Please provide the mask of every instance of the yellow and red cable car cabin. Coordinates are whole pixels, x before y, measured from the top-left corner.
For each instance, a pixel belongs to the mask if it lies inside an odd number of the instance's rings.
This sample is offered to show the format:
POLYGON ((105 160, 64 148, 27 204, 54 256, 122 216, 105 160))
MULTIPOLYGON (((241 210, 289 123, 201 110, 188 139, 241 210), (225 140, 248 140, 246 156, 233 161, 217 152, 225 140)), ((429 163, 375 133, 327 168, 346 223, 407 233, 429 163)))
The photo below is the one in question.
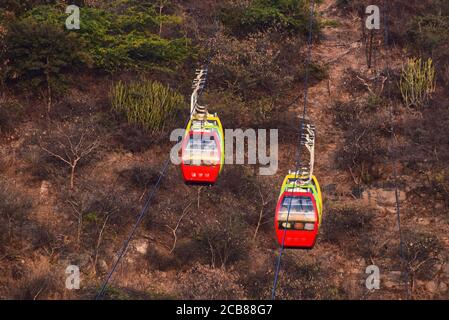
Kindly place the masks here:
POLYGON ((189 122, 183 142, 181 150, 182 156, 181 168, 183 176, 185 182, 194 183, 215 183, 223 167, 224 159, 224 146, 223 131, 221 123, 218 117, 214 115, 207 115, 207 120, 201 121, 194 118, 189 122))
POLYGON ((315 245, 321 223, 322 213, 322 201, 320 187, 315 176, 312 176, 312 180, 304 183, 296 174, 288 174, 284 181, 276 208, 275 221, 275 228, 277 240, 280 246, 288 248, 312 249, 315 245))

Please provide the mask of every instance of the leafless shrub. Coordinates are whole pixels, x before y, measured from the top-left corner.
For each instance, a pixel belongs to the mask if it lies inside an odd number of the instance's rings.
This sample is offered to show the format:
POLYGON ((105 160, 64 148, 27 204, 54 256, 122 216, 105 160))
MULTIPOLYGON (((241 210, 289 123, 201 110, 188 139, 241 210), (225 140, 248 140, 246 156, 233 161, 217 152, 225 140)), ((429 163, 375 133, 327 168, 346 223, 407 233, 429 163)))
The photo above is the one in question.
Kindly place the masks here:
POLYGON ((64 209, 72 215, 75 227, 74 233, 75 243, 78 250, 89 250, 92 254, 91 258, 93 269, 96 270, 98 259, 104 254, 108 241, 115 241, 115 235, 121 231, 121 227, 130 221, 129 219, 134 219, 135 210, 134 199, 120 190, 114 185, 105 184, 94 181, 83 181, 82 187, 78 187, 73 190, 69 190, 65 193, 61 194, 61 199, 65 200, 64 209))
POLYGON ((335 124, 339 126, 345 131, 345 139, 337 153, 337 164, 339 168, 349 170, 356 184, 369 184, 382 177, 382 171, 380 167, 387 155, 390 135, 389 119, 383 104, 383 99, 377 96, 370 96, 362 103, 337 103, 333 111, 335 124))
POLYGON ((73 124, 62 124, 53 129, 48 136, 42 137, 39 144, 42 150, 52 157, 60 161, 69 167, 70 171, 70 188, 73 189, 75 176, 75 171, 79 165, 88 163, 100 146, 100 140, 98 137, 98 133, 92 127, 82 124, 75 123, 73 124))
POLYGON ((209 223, 202 226, 199 237, 205 252, 207 252, 210 258, 210 264, 213 268, 218 267, 224 268, 242 258, 246 249, 247 244, 246 227, 242 217, 240 214, 233 212, 228 212, 222 215, 216 223, 209 223))
MULTIPOLYGON (((268 191, 268 194, 252 169, 248 167, 239 166, 225 171, 219 182, 220 186, 219 190, 216 189, 204 191, 210 201, 214 203, 221 201, 228 193, 242 205, 245 207, 245 214, 243 217, 245 223, 254 228, 254 232, 251 238, 256 239, 257 235, 259 231, 265 231, 270 224, 271 220, 269 213, 275 203, 274 199, 268 191)), ((230 208, 230 211, 239 210, 236 208, 230 208)))
POLYGON ((27 238, 31 239, 31 243, 34 250, 36 250, 39 248, 43 248, 47 253, 51 254, 57 239, 53 232, 46 226, 41 225, 33 221, 34 222, 30 223, 26 231, 28 233, 27 238))

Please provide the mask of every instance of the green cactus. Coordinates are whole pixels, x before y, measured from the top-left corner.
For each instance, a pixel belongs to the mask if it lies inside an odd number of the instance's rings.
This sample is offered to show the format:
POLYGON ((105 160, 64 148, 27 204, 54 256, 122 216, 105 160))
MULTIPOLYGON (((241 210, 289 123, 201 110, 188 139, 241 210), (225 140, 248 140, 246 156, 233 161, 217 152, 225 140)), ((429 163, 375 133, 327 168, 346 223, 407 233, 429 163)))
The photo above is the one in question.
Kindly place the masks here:
POLYGON ((408 107, 421 107, 427 103, 429 99, 435 91, 435 79, 436 71, 432 59, 429 58, 426 62, 423 63, 421 58, 409 58, 403 68, 400 81, 400 88, 404 103, 408 107))
POLYGON ((184 99, 180 94, 166 86, 158 82, 146 80, 136 81, 125 84, 120 81, 112 86, 110 94, 112 109, 125 114, 129 123, 134 123, 151 132, 159 132, 164 130, 167 123, 173 119, 184 103, 184 99))

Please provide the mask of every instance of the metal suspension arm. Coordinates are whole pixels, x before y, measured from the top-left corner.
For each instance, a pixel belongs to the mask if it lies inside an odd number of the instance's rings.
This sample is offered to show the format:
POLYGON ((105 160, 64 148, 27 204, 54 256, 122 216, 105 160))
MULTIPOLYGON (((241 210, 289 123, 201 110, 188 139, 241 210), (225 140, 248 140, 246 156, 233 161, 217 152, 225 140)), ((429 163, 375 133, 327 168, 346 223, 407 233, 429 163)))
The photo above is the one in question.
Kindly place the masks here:
POLYGON ((193 86, 192 86, 194 90, 191 96, 191 117, 199 115, 202 116, 206 116, 207 114, 207 109, 205 106, 201 106, 198 104, 198 100, 201 95, 203 90, 204 90, 206 84, 208 71, 206 67, 205 69, 201 69, 196 71, 196 77, 193 82, 193 86))
POLYGON ((309 184, 312 180, 314 165, 315 138, 315 126, 309 123, 304 123, 303 131, 301 134, 300 142, 301 154, 301 161, 298 165, 299 170, 296 174, 298 178, 297 182, 300 184, 309 184))

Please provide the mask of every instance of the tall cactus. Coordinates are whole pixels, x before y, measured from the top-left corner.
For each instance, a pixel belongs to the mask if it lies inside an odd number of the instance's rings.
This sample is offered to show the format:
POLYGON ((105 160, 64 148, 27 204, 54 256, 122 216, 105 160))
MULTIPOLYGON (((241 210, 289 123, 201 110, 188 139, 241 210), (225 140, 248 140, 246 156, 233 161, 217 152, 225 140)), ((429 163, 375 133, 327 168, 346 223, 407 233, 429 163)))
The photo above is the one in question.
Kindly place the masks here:
POLYGON ((420 107, 427 103, 429 99, 435 90, 435 76, 436 74, 432 59, 429 58, 426 62, 423 63, 421 58, 409 58, 403 68, 400 81, 400 88, 404 103, 408 107, 420 107))
POLYGON ((125 84, 120 81, 115 84, 111 87, 110 95, 112 107, 115 111, 126 113, 128 123, 135 123, 152 132, 158 132, 164 130, 167 122, 173 119, 179 109, 184 103, 184 99, 180 94, 166 86, 158 82, 146 80, 136 81, 125 84))

